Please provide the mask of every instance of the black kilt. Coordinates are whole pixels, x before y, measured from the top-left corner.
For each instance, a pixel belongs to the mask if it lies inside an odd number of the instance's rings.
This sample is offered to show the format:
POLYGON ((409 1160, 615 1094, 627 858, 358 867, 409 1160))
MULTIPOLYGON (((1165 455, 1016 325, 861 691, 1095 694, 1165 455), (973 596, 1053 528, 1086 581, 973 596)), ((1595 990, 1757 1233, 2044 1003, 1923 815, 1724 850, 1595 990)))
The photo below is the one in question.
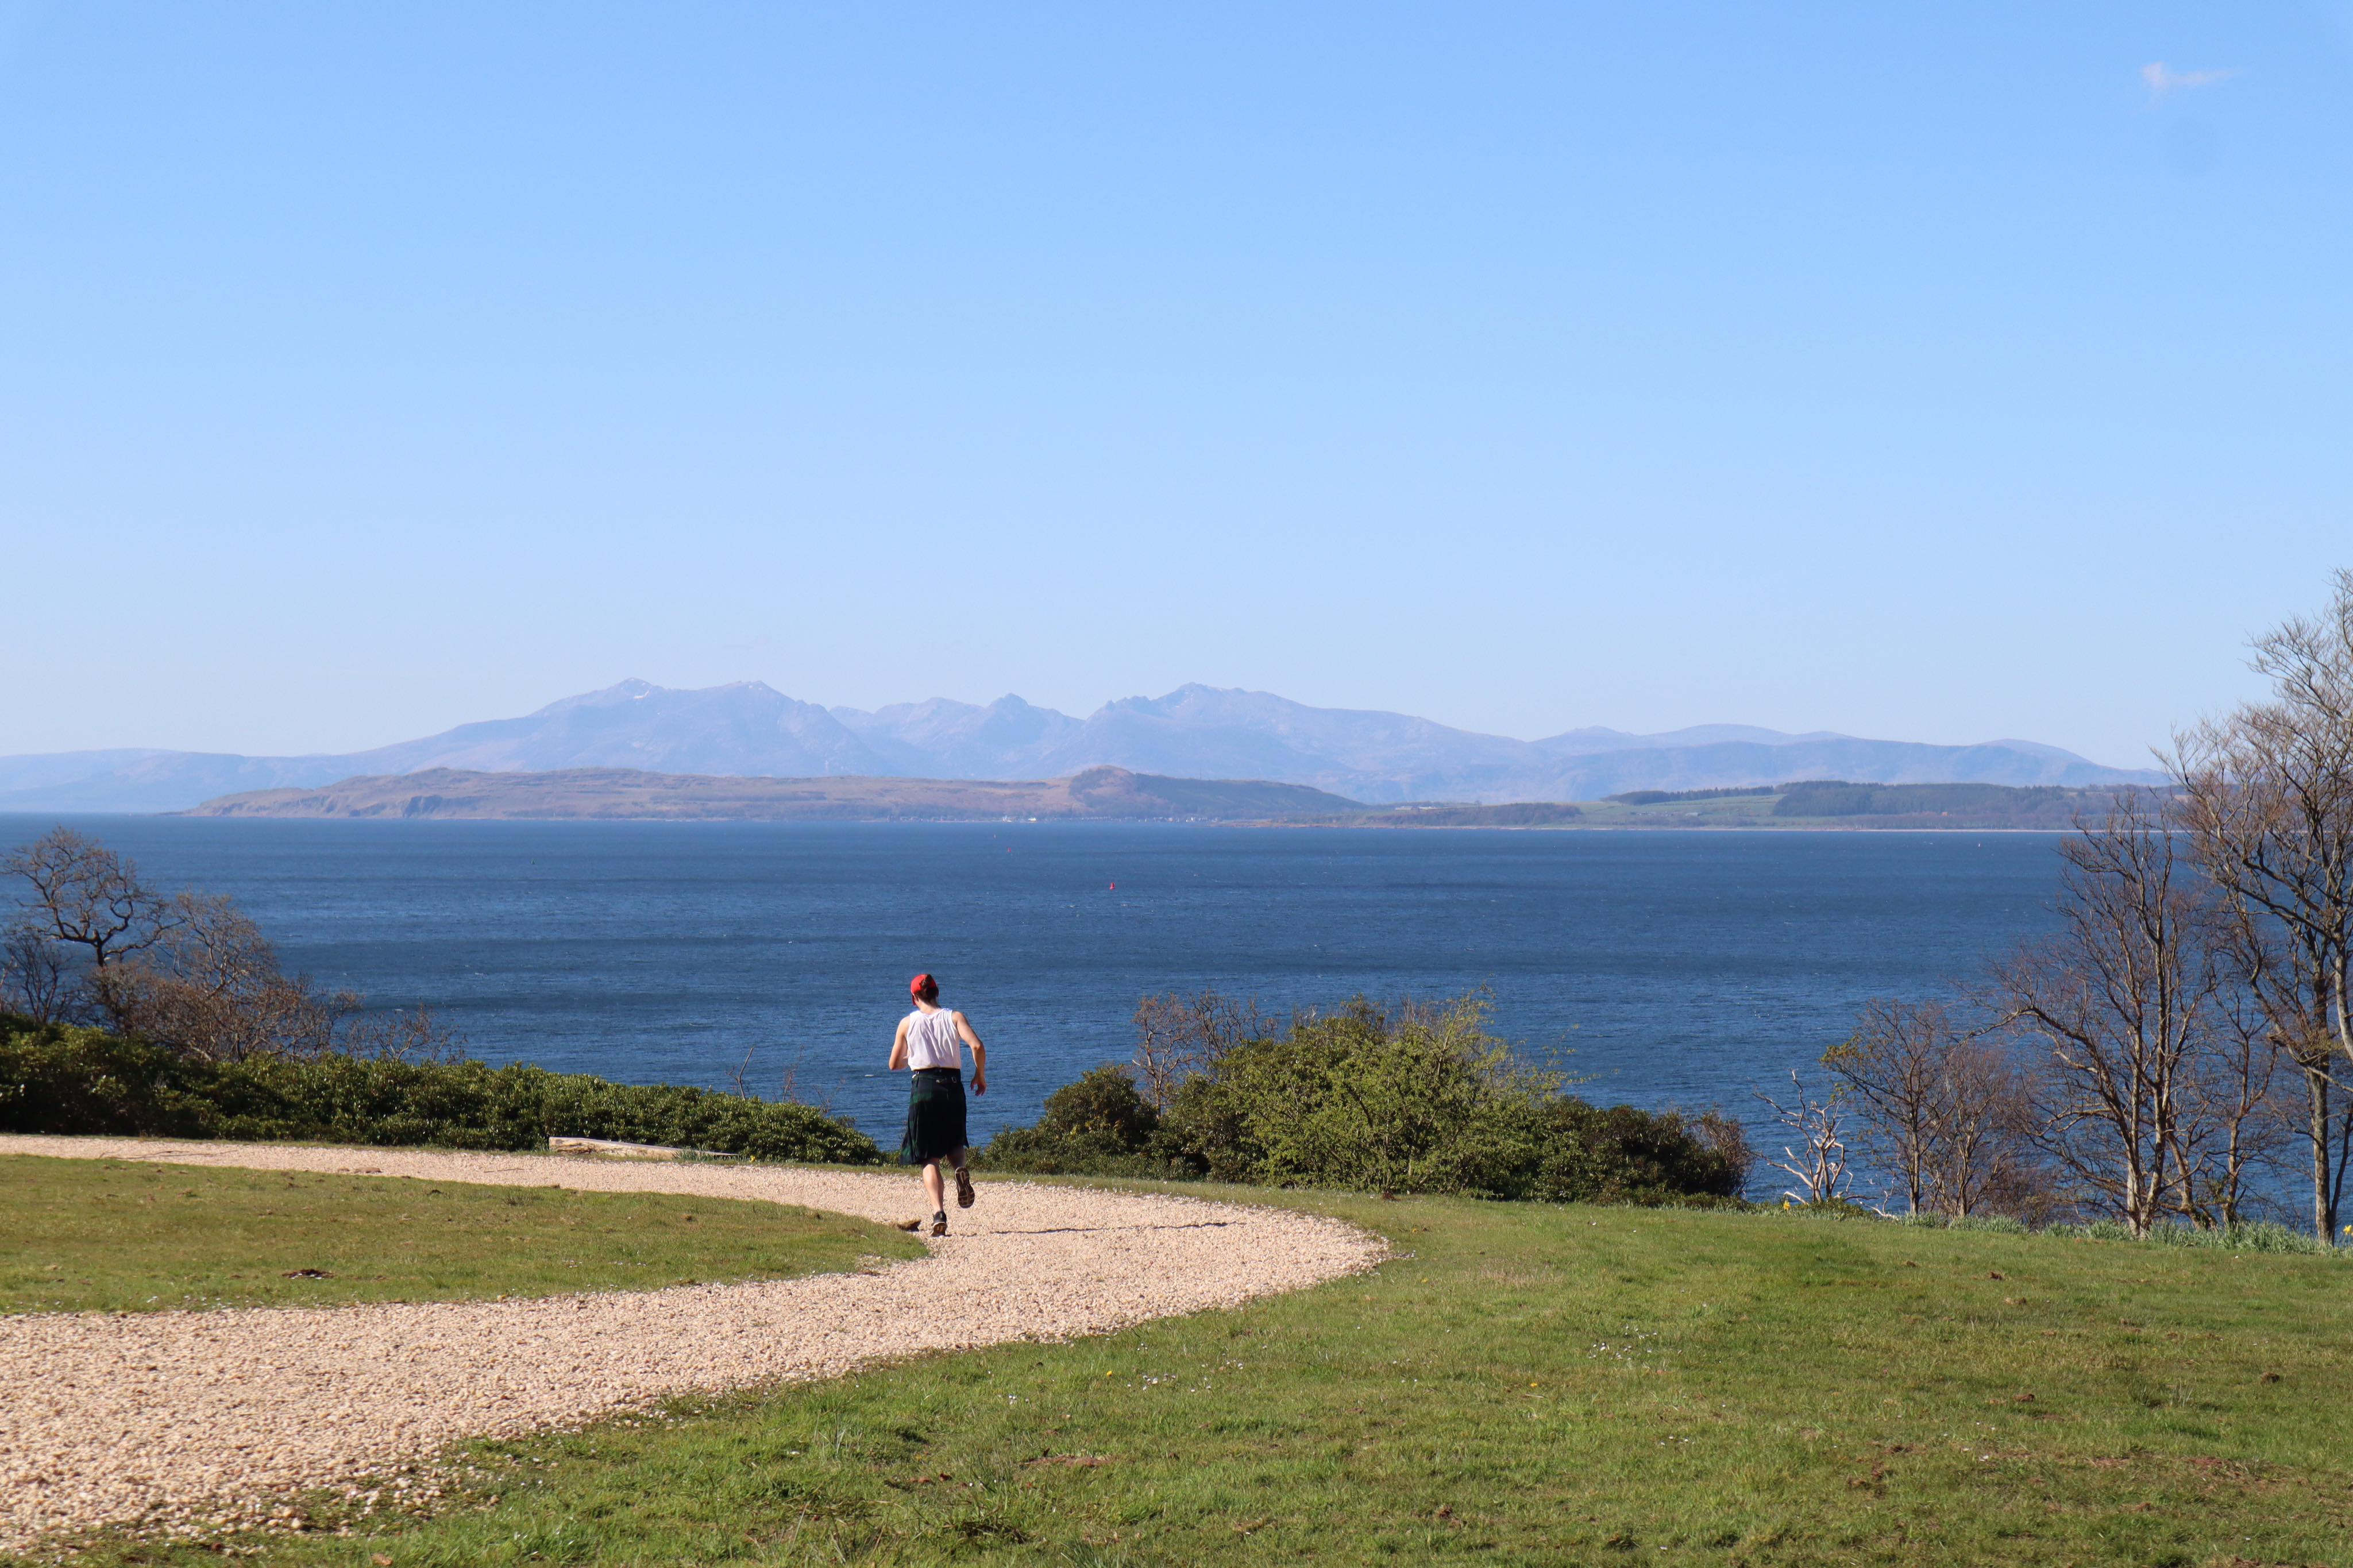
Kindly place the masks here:
POLYGON ((928 1164, 949 1159, 967 1144, 965 1091, 960 1068, 919 1068, 912 1074, 910 1106, 900 1156, 901 1163, 911 1165, 928 1164))

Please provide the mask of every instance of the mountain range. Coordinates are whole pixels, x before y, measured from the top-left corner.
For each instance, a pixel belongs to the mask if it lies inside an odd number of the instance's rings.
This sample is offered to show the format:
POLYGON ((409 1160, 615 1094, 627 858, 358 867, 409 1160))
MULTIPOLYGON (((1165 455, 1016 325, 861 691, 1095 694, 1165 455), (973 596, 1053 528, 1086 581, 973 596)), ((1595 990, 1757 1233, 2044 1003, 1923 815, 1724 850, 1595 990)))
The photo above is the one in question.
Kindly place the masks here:
POLYGON ((183 810, 223 795, 441 769, 503 773, 608 768, 712 776, 1049 780, 1106 765, 1169 777, 1267 781, 1308 786, 1364 801, 1586 801, 1625 791, 1742 786, 1798 780, 2084 785, 2156 781, 2155 773, 2105 767, 2058 748, 2012 739, 1955 747, 1715 724, 1650 735, 1587 728, 1533 742, 1480 734, 1393 712, 1313 708, 1270 694, 1188 684, 1163 697, 1116 700, 1082 720, 1008 696, 984 706, 937 699, 871 711, 797 701, 756 680, 700 689, 668 689, 632 679, 514 718, 464 724, 440 734, 353 753, 278 757, 122 749, 0 758, 0 811, 155 812, 183 810))

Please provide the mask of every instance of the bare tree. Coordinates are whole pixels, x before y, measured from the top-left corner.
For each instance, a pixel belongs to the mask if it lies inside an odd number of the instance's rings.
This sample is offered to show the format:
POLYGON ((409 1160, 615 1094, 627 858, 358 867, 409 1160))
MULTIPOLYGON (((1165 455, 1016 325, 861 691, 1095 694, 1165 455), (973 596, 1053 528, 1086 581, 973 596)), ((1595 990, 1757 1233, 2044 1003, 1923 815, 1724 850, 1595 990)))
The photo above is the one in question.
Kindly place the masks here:
POLYGON ((797 1041, 780 1076, 777 1098, 782 1102, 798 1102, 797 1076, 806 1049, 806 1046, 797 1041))
POLYGON ((2084 825, 2063 843, 2058 932, 1994 966, 1992 1001, 2002 1020, 2042 1047, 2040 1069, 2033 1074, 2040 1142, 2083 1189, 2141 1235, 2168 1212, 2195 1213, 2195 1177, 2189 1151, 2206 1141, 2198 1082, 2202 1062, 2231 1027, 2231 973, 2218 960, 2210 900, 2151 796, 2127 791, 2100 822, 2084 825))
POLYGON ((219 1062, 258 1057, 315 1057, 336 1049, 338 1026, 358 1007, 356 995, 320 994, 303 978, 284 975, 273 947, 253 921, 226 898, 182 894, 174 900, 161 934, 151 946, 111 966, 102 999, 119 1028, 193 1057, 219 1062))
POLYGON ((0 999, 41 1021, 87 1009, 104 1016, 118 1029, 192 1057, 216 1061, 345 1055, 401 1059, 444 1059, 458 1053, 461 1041, 427 1010, 368 1014, 356 992, 319 990, 306 974, 286 975, 272 943, 231 899, 186 893, 163 899, 142 882, 131 861, 86 836, 60 827, 0 860, 0 871, 24 879, 33 894, 19 925, 0 932, 0 999), (88 954, 79 974, 63 955, 77 945, 88 954))
POLYGON ((1935 1143, 1940 1157, 1931 1167, 1933 1207, 1958 1218, 1990 1210, 2014 1211, 2037 1205, 2048 1190, 2047 1173, 2032 1151, 2030 1136, 2031 1116, 2023 1079, 2006 1050, 1994 1039, 1974 1032, 1955 1037, 1944 1059, 1935 1143))
POLYGON ((358 995, 341 992, 332 999, 341 1009, 332 1046, 338 1053, 357 1058, 413 1062, 451 1061, 462 1053, 464 1039, 425 1007, 373 1014, 360 1012, 358 995))
POLYGON ((2339 1072, 2343 1059, 2316 998, 2325 987, 2325 972, 2313 949, 2295 940, 2291 931, 2227 884, 2221 893, 2227 925, 2225 933, 2261 1020, 2255 1034, 2277 1063, 2284 1063, 2289 1087, 2277 1094, 2280 1110, 2304 1150, 2316 1234, 2333 1238, 2341 1212, 2348 1173, 2353 1170, 2353 1093, 2348 1093, 2339 1072))
POLYGON ((1941 1062, 1952 1033, 1941 1005, 1875 998, 1865 1005, 1853 1035, 1821 1058, 1856 1110, 1862 1131, 1862 1150, 1894 1178, 1904 1193, 1907 1213, 1919 1211, 1927 1205, 1937 1153, 1941 1062))
POLYGON ((406 1060, 444 1059, 456 1053, 459 1041, 426 1009, 368 1014, 354 991, 320 991, 306 974, 285 975, 273 947, 256 924, 227 898, 182 894, 174 899, 162 934, 152 946, 110 967, 106 1001, 121 1029, 189 1056, 216 1062, 266 1058, 309 1059, 332 1054, 406 1060))
POLYGON ((133 862, 74 829, 59 826, 0 858, 0 874, 23 879, 30 891, 26 914, 30 921, 58 942, 85 949, 90 970, 99 973, 156 941, 171 921, 169 905, 141 880, 133 862))
POLYGON ((1242 1001, 1206 988, 1193 996, 1173 994, 1142 996, 1134 1014, 1136 1041, 1134 1061, 1147 1099, 1156 1110, 1166 1110, 1183 1080, 1205 1069, 1219 1055, 1245 1040, 1263 1036, 1268 1027, 1254 1001, 1242 1001))
POLYGON ((64 946, 41 927, 26 920, 0 931, 0 1007, 43 1025, 69 1021, 78 1014, 78 979, 64 946))
POLYGON ((751 1062, 756 1047, 756 1042, 747 1047, 740 1063, 730 1071, 731 1092, 741 1099, 758 1099, 757 1092, 751 1086, 748 1076, 751 1062))
POLYGON ((1835 1095, 1818 1098, 1808 1091, 1795 1071, 1791 1071, 1792 1100, 1787 1104, 1757 1090, 1757 1097, 1774 1111, 1777 1120, 1794 1137, 1794 1143, 1783 1146, 1781 1160, 1767 1162, 1769 1167, 1788 1173, 1798 1184, 1785 1193, 1785 1196, 1813 1206, 1843 1201, 1847 1194, 1849 1177, 1843 1113, 1835 1095))
MULTIPOLYGON (((2235 1226, 2244 1220, 2257 1173, 2279 1171, 2295 1129, 2282 1093, 2284 1054, 2273 1047, 2263 1010, 2241 970, 2222 998, 2221 1023, 2192 1062, 2185 1096, 2190 1111, 2180 1120, 2177 1165, 2187 1176, 2185 1213, 2200 1226, 2235 1226)), ((2232 953, 2228 923, 2219 932, 2226 957, 2232 953)), ((2342 1170, 2341 1155, 2332 1163, 2342 1170)))
POLYGON ((2021 1135, 2024 1121, 2022 1085, 2006 1052, 1980 1033, 1959 1027, 1940 1003, 1875 1000, 1864 1005, 1854 1036, 1825 1054, 1822 1064, 1838 1078, 1840 1092, 1854 1109, 1860 1151, 1894 1179, 1910 1212, 1930 1210, 1963 1217, 2034 1187, 2021 1135))
POLYGON ((2324 1239, 2334 1235, 2339 1214, 2353 1110, 2339 1076, 2353 1060, 2353 570, 2336 573, 2330 605, 2318 616, 2295 618, 2254 641, 2253 668, 2271 680, 2272 697, 2179 737, 2169 765, 2182 795, 2179 818, 2233 921, 2235 943, 2263 1013, 2267 1041, 2292 1062, 2305 1091, 2298 1130, 2309 1154, 2314 1225, 2324 1239))

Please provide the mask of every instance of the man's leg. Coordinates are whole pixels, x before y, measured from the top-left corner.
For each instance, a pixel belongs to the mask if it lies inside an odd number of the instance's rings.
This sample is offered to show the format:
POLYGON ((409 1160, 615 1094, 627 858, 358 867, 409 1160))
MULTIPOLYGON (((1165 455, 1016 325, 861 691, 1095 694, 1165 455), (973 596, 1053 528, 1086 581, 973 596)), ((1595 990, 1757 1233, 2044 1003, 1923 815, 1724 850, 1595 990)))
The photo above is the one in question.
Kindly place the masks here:
POLYGON ((938 1162, 925 1163, 922 1174, 923 1183, 934 1212, 941 1213, 944 1211, 944 1183, 938 1162))

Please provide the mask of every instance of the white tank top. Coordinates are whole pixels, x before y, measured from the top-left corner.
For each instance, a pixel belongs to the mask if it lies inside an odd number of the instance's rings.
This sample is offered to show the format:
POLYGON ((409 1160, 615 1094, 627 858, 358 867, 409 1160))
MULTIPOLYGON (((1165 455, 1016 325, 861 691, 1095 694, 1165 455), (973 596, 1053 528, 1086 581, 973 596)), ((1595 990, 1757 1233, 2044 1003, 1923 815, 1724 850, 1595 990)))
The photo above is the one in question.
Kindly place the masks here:
POLYGON ((944 1008, 928 1012, 918 1009, 907 1018, 908 1065, 913 1069, 943 1068, 962 1069, 962 1046, 953 1013, 944 1008))

